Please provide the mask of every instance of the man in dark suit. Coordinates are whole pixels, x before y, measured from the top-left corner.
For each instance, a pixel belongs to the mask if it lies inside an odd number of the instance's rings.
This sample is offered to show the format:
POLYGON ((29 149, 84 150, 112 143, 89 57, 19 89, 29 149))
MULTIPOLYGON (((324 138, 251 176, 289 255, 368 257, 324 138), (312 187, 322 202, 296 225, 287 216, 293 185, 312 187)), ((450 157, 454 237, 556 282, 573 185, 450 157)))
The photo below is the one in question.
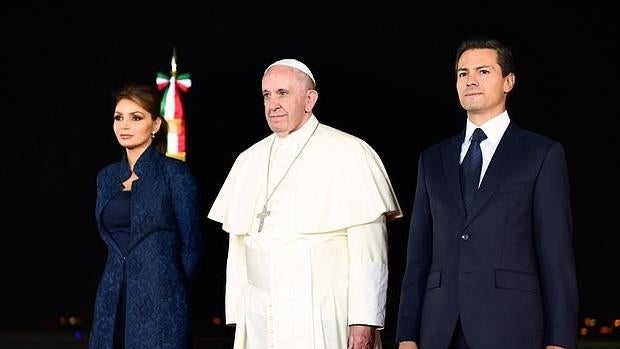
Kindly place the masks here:
POLYGON ((578 295, 573 248, 573 233, 569 183, 563 146, 556 141, 518 127, 509 117, 506 108, 507 96, 516 84, 511 50, 491 38, 477 37, 463 42, 457 50, 456 63, 456 86, 461 105, 467 112, 466 128, 459 134, 426 149, 419 155, 417 184, 410 227, 405 274, 402 283, 396 338, 400 348, 439 349, 453 348, 502 349, 576 348, 578 320, 578 295))

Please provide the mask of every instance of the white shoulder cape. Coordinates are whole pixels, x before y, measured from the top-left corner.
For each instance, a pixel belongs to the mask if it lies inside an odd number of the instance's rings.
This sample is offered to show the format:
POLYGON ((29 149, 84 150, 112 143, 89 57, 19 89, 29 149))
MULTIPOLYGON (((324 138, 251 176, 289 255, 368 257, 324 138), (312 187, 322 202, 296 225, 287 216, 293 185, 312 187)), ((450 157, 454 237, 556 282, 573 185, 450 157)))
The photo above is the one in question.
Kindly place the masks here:
MULTIPOLYGON (((402 217, 402 213, 387 173, 379 156, 366 142, 354 136, 326 125, 321 124, 292 169, 297 172, 297 182, 289 186, 294 191, 293 200, 290 210, 295 225, 293 233, 305 234, 329 232, 374 221, 383 213, 390 219, 402 217)), ((271 142, 276 135, 272 134, 252 146, 240 154, 235 161, 217 197, 208 214, 208 218, 222 223, 222 229, 231 234, 248 234, 253 220, 256 216, 257 201, 265 200, 259 195, 264 192, 267 161, 271 142)))

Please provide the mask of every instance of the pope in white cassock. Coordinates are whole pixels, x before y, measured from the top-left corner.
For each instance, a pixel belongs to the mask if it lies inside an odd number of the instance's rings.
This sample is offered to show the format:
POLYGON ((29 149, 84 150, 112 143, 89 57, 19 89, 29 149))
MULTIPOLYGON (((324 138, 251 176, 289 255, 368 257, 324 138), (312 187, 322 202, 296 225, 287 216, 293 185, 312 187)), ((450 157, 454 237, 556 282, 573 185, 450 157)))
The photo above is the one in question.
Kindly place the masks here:
POLYGON ((281 349, 361 349, 382 348, 378 332, 384 327, 388 273, 387 260, 387 221, 403 216, 385 169, 378 155, 365 141, 319 122, 312 110, 318 98, 313 75, 306 65, 295 59, 283 59, 272 64, 266 69, 262 81, 262 91, 267 122, 273 133, 250 147, 237 157, 208 215, 210 219, 220 222, 230 238, 226 274, 226 323, 236 325, 234 349, 276 348, 281 349))

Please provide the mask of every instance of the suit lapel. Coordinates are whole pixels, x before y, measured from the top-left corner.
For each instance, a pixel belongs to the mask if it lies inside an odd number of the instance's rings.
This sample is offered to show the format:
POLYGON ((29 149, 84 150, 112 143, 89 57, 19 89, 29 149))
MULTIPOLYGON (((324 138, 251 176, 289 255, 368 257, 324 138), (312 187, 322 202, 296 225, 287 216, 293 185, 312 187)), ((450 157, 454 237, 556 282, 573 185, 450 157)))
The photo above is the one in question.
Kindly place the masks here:
POLYGON ((492 196, 505 176, 511 168, 513 162, 511 160, 516 158, 520 152, 519 143, 519 139, 522 135, 521 129, 512 122, 511 122, 505 132, 501 139, 484 176, 479 189, 473 199, 470 209, 470 213, 467 218, 463 228, 467 227, 492 196))

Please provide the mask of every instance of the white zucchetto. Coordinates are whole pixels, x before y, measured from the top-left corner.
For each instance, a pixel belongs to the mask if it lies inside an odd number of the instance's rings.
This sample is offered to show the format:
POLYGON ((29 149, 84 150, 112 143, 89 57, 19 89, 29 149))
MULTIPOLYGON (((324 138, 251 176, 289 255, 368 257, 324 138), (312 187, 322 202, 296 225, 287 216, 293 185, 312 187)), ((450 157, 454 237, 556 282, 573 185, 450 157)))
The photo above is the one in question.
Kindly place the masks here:
POLYGON ((302 72, 308 76, 313 82, 316 86, 316 81, 312 73, 308 67, 303 63, 295 59, 282 59, 275 62, 270 65, 265 69, 265 73, 272 67, 278 65, 286 66, 294 68, 302 72))

